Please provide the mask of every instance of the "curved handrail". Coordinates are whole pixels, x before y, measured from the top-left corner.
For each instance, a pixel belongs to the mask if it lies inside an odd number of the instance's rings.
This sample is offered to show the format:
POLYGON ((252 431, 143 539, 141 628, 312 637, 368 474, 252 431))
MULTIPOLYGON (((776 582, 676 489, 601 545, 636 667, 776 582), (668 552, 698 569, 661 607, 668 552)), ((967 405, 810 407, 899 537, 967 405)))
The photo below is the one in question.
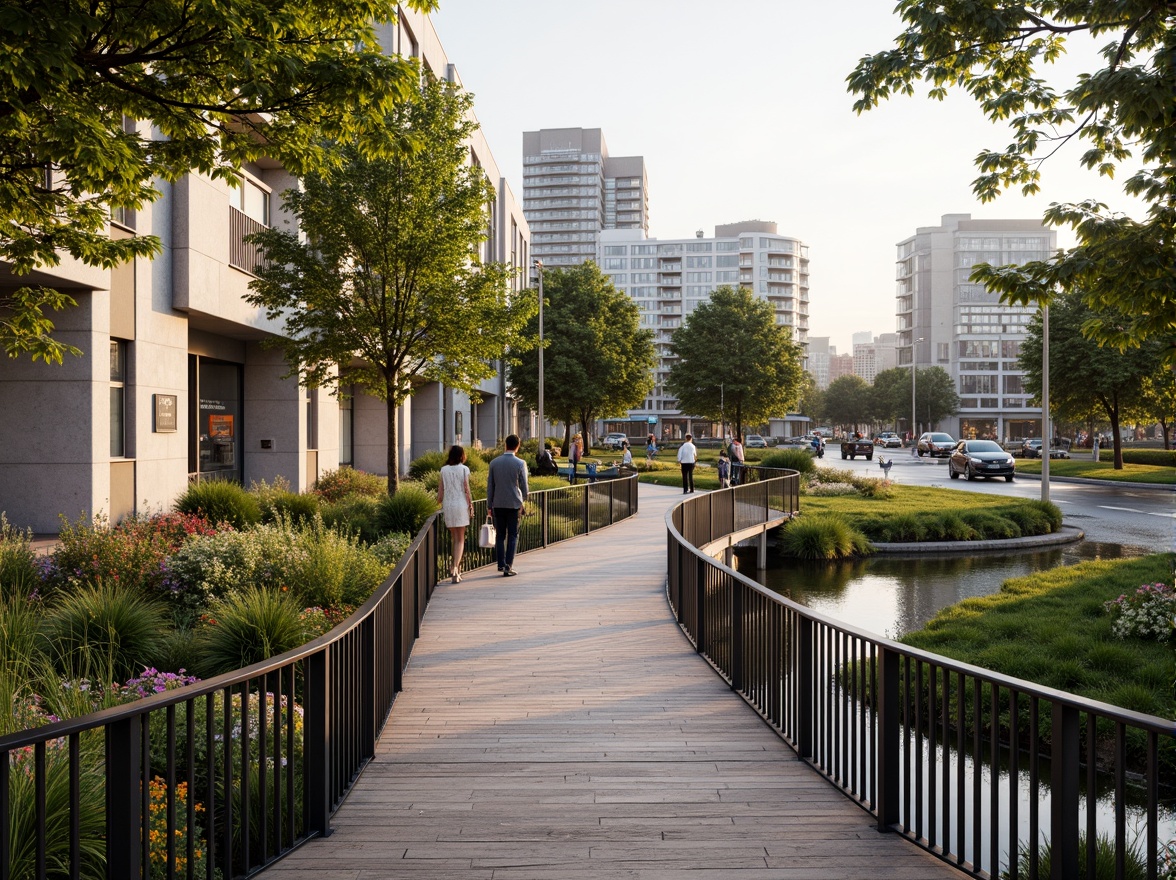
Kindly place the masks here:
POLYGON ((697 549, 722 535, 689 536, 682 523, 707 521, 691 510, 714 500, 701 497, 678 504, 666 517, 670 551, 667 595, 677 619, 699 652, 799 755, 877 818, 879 829, 897 831, 941 857, 982 877, 1013 869, 1023 852, 1031 876, 1037 876, 1039 843, 1051 840, 1054 877, 1074 877, 1083 856, 1092 877, 1096 847, 1081 849, 1080 838, 1095 840, 1100 833, 1113 841, 1118 863, 1127 859, 1125 791, 1142 762, 1148 876, 1157 876, 1158 854, 1159 775, 1161 752, 1176 753, 1176 722, 1128 710, 1003 675, 902 644, 813 611, 766 588, 697 549), (1111 829, 1082 791, 1097 791, 1107 770, 1116 796, 1111 829), (1100 760, 1099 727, 1113 729, 1112 761, 1100 760), (1140 736, 1147 742, 1142 754, 1128 754, 1128 744, 1140 736), (1002 772, 984 774, 994 764, 1017 784, 1001 787, 1002 772), (1040 815, 1042 797, 1047 801, 1048 830, 1040 815), (1023 830, 1020 810, 1029 813, 1023 830))
MULTIPOLYGON (((173 877, 249 876, 312 837, 329 833, 330 817, 373 752, 376 740, 390 709, 437 578, 438 558, 448 549, 448 533, 435 513, 422 527, 388 578, 351 616, 324 635, 271 659, 188 686, 0 738, 0 879, 12 877, 12 827, 33 828, 35 861, 28 871, 42 877, 51 856, 79 872, 95 846, 103 845, 106 876, 118 879, 150 876, 153 857, 173 877), (83 787, 100 781, 104 791, 85 808, 105 802, 102 840, 82 839, 83 787), (71 817, 66 823, 46 812, 46 790, 66 786, 71 817), (163 828, 164 853, 152 851, 151 831, 163 828), (165 784, 158 804, 147 784, 157 777, 165 784), (12 788, 23 773, 33 786, 12 788)), ((521 529, 519 553, 618 522, 638 511, 636 476, 531 493, 530 503, 540 512, 521 529)), ((491 563, 490 551, 477 548, 465 555, 463 570, 491 563)), ((475 502, 475 523, 485 514, 485 500, 475 502)))

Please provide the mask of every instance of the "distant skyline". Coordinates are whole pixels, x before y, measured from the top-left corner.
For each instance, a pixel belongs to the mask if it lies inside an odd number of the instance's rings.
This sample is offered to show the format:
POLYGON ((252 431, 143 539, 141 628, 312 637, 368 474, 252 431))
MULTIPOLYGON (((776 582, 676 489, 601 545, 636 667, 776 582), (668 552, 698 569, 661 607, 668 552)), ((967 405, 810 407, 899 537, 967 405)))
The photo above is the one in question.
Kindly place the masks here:
MULTIPOLYGON (((1071 142, 1044 164, 1041 193, 1029 199, 1014 191, 983 205, 971 193, 975 154, 1010 143, 1010 133, 987 123, 977 105, 961 92, 935 103, 921 90, 856 117, 845 81, 861 56, 887 50, 902 27, 888 2, 853 0, 836 6, 768 0, 732 0, 722 5, 693 0, 599 0, 585 5, 533 0, 443 0, 431 19, 466 89, 475 94, 475 110, 496 159, 516 196, 522 199, 522 132, 561 127, 602 128, 611 155, 643 155, 649 173, 651 238, 684 238, 700 229, 712 236, 715 225, 753 219, 776 221, 781 234, 801 238, 811 247, 810 336, 829 336, 839 352, 851 352, 853 332, 893 333, 895 244, 950 213, 971 213, 974 218, 1040 218, 1050 203, 1095 198, 1138 217, 1140 210, 1120 190, 1130 165, 1111 182, 1079 166, 1083 143, 1071 142)), ((1082 39, 1083 59, 1072 58, 1047 78, 1058 92, 1070 85, 1076 71, 1094 69, 1089 41, 1082 39)), ((1059 246, 1072 245, 1070 230, 1059 230, 1059 246)))

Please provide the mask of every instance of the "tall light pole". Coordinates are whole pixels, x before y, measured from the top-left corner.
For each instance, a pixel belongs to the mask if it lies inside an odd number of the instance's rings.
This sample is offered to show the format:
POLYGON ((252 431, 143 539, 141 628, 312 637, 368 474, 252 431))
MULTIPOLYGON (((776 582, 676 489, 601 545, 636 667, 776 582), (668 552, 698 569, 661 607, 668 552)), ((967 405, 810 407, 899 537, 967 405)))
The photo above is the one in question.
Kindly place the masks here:
POLYGON ((543 285, 543 265, 541 260, 535 258, 533 262, 537 270, 538 284, 538 339, 539 343, 538 354, 538 385, 537 404, 538 432, 541 450, 546 442, 544 408, 544 330, 543 307, 544 298, 543 285))
POLYGON ((910 428, 912 447, 912 455, 917 455, 917 430, 916 426, 917 422, 916 397, 916 366, 917 362, 916 347, 919 343, 923 342, 924 338, 913 339, 911 356, 912 360, 911 365, 911 375, 912 379, 911 386, 912 416, 910 428))
POLYGON ((1052 437, 1052 429, 1050 423, 1049 380, 1049 312, 1047 303, 1043 303, 1041 307, 1042 321, 1042 431, 1041 501, 1045 502, 1049 501, 1050 454, 1052 437))

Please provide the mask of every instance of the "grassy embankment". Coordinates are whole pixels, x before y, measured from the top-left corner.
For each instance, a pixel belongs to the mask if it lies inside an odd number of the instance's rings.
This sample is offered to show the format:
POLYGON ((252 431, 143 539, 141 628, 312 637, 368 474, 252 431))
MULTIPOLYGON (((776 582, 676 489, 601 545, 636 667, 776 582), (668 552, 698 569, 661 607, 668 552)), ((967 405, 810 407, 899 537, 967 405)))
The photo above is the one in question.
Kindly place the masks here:
MULTIPOLYGON (((1176 485, 1176 466, 1147 464, 1125 462, 1123 470, 1115 470, 1112 462, 1104 458, 1097 462, 1083 457, 1081 451, 1072 459, 1054 459, 1050 461, 1050 476, 1078 477, 1104 480, 1110 482, 1163 484, 1176 485)), ((1018 459, 1016 467, 1019 473, 1041 474, 1041 459, 1018 459)))

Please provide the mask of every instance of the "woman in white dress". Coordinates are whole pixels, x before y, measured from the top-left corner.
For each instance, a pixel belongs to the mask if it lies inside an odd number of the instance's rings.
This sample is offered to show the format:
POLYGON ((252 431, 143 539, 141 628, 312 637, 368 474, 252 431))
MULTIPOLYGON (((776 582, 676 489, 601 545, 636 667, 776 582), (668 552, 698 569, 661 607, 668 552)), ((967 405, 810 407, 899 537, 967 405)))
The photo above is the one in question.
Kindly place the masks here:
POLYGON ((437 496, 445 523, 450 533, 452 550, 452 565, 450 573, 454 584, 461 582, 461 566, 466 534, 473 512, 473 504, 469 483, 470 470, 465 464, 466 454, 462 446, 456 444, 450 448, 446 465, 441 468, 437 496))

